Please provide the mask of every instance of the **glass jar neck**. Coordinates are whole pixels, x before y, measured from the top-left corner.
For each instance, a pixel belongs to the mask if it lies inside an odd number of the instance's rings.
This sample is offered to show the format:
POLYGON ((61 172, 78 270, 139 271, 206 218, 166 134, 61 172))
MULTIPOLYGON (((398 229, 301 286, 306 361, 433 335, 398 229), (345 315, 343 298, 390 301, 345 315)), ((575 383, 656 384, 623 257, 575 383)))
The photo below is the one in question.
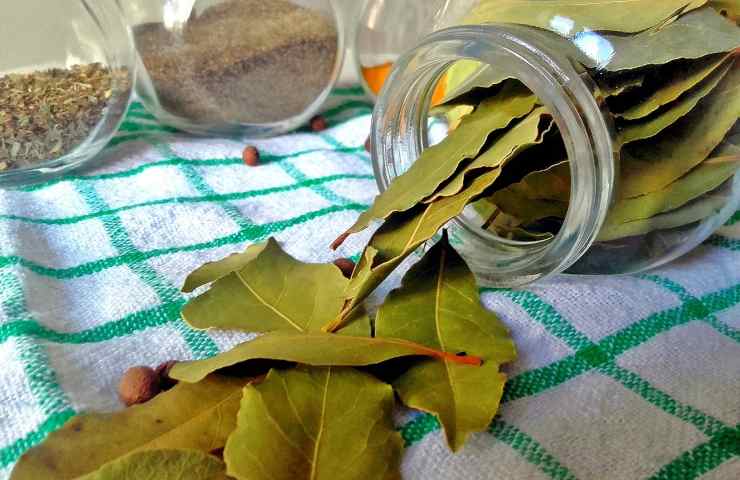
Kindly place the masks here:
POLYGON ((448 227, 458 240, 457 247, 484 283, 497 286, 516 286, 565 270, 579 259, 593 243, 605 218, 615 186, 615 157, 613 128, 597 100, 596 87, 584 71, 577 71, 571 59, 578 55, 577 49, 566 39, 530 28, 514 25, 485 24, 450 28, 430 35, 417 47, 400 58, 382 91, 373 115, 372 138, 375 173, 381 191, 385 190, 394 177, 404 172, 420 155, 428 145, 427 122, 431 99, 437 82, 453 63, 460 60, 474 60, 490 66, 500 78, 516 78, 525 84, 551 112, 564 142, 571 167, 571 195, 568 211, 559 233, 553 239, 528 242, 506 240, 469 223, 460 216, 448 227))

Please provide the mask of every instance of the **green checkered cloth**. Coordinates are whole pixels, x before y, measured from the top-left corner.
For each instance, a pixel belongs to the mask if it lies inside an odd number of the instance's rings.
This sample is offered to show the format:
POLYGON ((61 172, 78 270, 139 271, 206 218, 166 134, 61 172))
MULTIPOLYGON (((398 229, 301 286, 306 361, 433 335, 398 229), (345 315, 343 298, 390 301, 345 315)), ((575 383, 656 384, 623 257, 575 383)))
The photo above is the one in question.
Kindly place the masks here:
MULTIPOLYGON (((241 164, 242 141, 190 138, 161 126, 138 104, 134 104, 118 136, 88 170, 33 186, 0 193, 0 478, 6 479, 18 457, 78 412, 117 410, 116 383, 129 366, 212 356, 244 339, 244 335, 193 331, 183 324, 178 314, 186 299, 178 290, 189 270, 274 235, 290 254, 307 261, 331 261, 335 254, 326 247, 372 200, 376 192, 370 159, 363 147, 369 128, 370 110, 357 87, 335 90, 327 116, 333 128, 319 134, 303 132, 255 142, 262 152, 263 165, 252 169, 241 164)), ((484 301, 511 329, 521 356, 509 369, 510 378, 500 413, 488 431, 475 435, 459 455, 450 454, 434 417, 400 409, 396 420, 407 447, 402 469, 407 479, 740 479, 740 215, 736 215, 723 230, 689 256, 647 275, 581 279, 562 277, 519 291, 482 290, 484 301)), ((356 257, 367 240, 367 234, 351 238, 338 254, 356 257)))

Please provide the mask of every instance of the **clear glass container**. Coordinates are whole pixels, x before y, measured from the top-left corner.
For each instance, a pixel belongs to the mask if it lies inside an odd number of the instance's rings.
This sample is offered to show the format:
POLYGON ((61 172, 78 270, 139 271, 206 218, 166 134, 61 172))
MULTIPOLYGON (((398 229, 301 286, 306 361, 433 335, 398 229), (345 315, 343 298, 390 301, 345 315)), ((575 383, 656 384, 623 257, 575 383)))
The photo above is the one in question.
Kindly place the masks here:
POLYGON ((306 123, 317 111, 328 96, 338 77, 343 57, 344 28, 331 0, 126 0, 121 3, 132 26, 139 59, 138 93, 147 108, 163 123, 197 134, 267 136, 285 132, 306 123))
MULTIPOLYGON (((504 164, 496 182, 448 226, 460 250, 484 283, 499 286, 518 286, 555 273, 596 274, 629 274, 653 268, 687 253, 711 235, 740 208, 740 59, 740 31, 731 11, 714 8, 719 2, 654 1, 608 2, 587 9, 571 1, 482 0, 475 2, 444 2, 456 7, 442 12, 438 23, 456 25, 431 34, 397 60, 375 107, 371 137, 375 170, 381 192, 429 147, 429 114, 435 92, 443 81, 450 129, 460 128, 460 120, 485 99, 502 93, 513 82, 520 82, 545 107, 552 124, 542 133, 541 142, 504 164), (471 107, 459 113, 455 106, 471 107)), ((503 134, 490 134, 483 151, 492 148, 503 134)))
POLYGON ((0 30, 0 44, 4 45, 0 60, 0 186, 38 181, 80 165, 95 156, 110 140, 122 120, 132 95, 135 61, 133 43, 121 11, 114 0, 4 0, 0 30))

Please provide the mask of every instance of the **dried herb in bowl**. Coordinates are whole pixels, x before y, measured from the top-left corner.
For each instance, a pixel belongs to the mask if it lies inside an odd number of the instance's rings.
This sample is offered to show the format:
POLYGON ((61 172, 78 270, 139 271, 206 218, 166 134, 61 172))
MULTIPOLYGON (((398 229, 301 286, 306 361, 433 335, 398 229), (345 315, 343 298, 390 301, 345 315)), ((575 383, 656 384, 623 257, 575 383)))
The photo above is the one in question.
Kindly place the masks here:
POLYGON ((298 6, 285 0, 229 0, 192 13, 188 21, 173 27, 160 22, 142 24, 135 27, 134 32, 138 50, 160 105, 170 115, 201 124, 224 123, 264 124, 288 119, 303 113, 330 84, 338 54, 338 34, 332 19, 314 10, 298 6))
POLYGON ((0 171, 27 167, 64 156, 84 142, 100 121, 112 95, 113 76, 110 70, 100 63, 77 65, 70 68, 8 74, 0 77, 0 171))

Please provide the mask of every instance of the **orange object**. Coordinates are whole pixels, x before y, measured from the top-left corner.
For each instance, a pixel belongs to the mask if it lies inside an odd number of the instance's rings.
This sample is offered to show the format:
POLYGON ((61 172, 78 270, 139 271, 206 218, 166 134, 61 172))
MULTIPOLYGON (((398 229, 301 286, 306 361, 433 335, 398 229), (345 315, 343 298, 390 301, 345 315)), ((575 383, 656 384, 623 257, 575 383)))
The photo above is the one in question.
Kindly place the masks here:
MULTIPOLYGON (((380 65, 369 67, 362 66, 362 74, 370 90, 377 95, 382 88, 392 68, 393 64, 391 61, 380 65)), ((443 76, 436 86, 432 101, 432 105, 436 105, 440 103, 444 97, 446 84, 446 76, 443 76)))

